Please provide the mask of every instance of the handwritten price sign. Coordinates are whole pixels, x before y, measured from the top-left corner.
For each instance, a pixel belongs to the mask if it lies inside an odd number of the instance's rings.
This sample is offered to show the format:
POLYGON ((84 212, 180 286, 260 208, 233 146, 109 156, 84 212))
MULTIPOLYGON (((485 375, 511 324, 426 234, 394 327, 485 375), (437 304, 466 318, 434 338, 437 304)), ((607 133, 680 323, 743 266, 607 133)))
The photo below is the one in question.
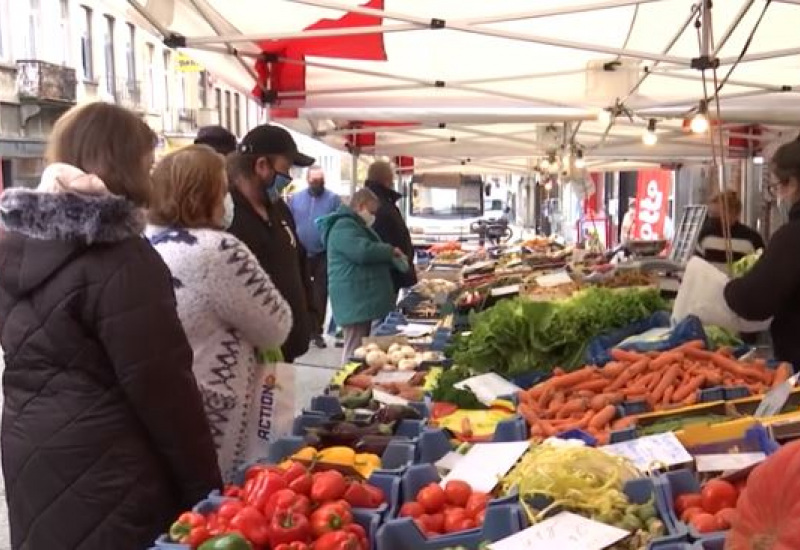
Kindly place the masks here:
POLYGON ((665 220, 667 216, 668 202, 671 180, 670 172, 659 170, 653 171, 643 171, 639 173, 637 187, 637 202, 635 216, 634 238, 638 240, 656 240, 664 238, 664 230, 665 220))

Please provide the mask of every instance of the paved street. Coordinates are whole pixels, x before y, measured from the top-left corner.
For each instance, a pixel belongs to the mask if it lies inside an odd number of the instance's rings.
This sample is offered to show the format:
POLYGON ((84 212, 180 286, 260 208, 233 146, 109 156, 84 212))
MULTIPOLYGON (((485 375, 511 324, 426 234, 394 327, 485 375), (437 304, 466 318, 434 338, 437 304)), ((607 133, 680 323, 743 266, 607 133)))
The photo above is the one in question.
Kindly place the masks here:
MULTIPOLYGON (((340 364, 341 348, 335 348, 332 344, 328 349, 320 350, 314 348, 307 354, 296 361, 297 372, 296 377, 298 393, 297 392, 295 408, 298 412, 309 402, 311 397, 318 394, 323 390, 333 373, 335 368, 340 364)), ((5 496, 5 489, 0 477, 0 550, 11 550, 8 530, 8 519, 5 496)), ((2 353, 0 353, 0 369, 4 368, 2 353)), ((0 392, 0 409, 2 406, 2 392, 0 392)))

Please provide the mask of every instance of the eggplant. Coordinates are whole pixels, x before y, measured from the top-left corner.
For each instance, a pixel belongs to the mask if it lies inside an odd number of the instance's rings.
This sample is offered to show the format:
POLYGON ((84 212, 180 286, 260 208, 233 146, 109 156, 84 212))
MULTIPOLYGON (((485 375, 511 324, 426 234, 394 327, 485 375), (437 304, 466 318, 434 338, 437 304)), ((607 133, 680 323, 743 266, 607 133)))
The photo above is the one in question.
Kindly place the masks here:
POLYGON ((378 411, 375 415, 375 421, 382 423, 395 423, 404 420, 418 420, 422 419, 421 414, 414 408, 403 405, 387 405, 378 411))
POLYGON ((368 436, 364 436, 358 443, 355 448, 356 451, 360 453, 371 453, 380 456, 384 453, 389 443, 393 440, 393 436, 375 435, 370 435, 368 436))

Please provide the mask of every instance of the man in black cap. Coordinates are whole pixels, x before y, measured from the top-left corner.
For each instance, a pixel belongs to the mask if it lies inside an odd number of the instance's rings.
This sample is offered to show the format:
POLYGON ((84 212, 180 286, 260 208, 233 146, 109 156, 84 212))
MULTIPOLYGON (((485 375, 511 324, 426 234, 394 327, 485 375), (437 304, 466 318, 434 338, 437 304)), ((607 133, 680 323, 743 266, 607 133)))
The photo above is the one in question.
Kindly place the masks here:
POLYGON ((237 146, 237 141, 235 136, 224 127, 216 125, 202 127, 198 131, 194 143, 200 145, 200 144, 209 146, 221 155, 226 156, 234 152, 237 146))
POLYGON ((285 361, 291 362, 308 350, 311 337, 314 301, 305 250, 297 237, 295 223, 288 207, 281 198, 281 192, 293 182, 289 172, 292 166, 308 167, 314 163, 314 159, 299 152, 295 142, 287 130, 273 125, 261 125, 251 130, 242 140, 235 153, 228 156, 228 169, 235 214, 229 231, 248 246, 291 307, 293 318, 293 325, 289 336, 282 349, 285 361))

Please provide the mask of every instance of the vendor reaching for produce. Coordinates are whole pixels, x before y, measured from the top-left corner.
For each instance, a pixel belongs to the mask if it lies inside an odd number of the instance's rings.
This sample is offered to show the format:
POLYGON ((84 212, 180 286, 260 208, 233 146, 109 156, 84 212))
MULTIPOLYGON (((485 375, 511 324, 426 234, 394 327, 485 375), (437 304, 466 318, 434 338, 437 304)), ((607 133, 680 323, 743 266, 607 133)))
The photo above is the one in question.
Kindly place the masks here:
POLYGON ((777 182, 771 186, 778 199, 779 209, 788 213, 787 223, 778 229, 772 237, 762 256, 747 274, 728 283, 724 292, 727 305, 738 315, 748 320, 761 321, 773 318, 771 332, 775 356, 778 360, 791 362, 796 368, 800 363, 800 340, 797 336, 800 329, 800 229, 800 141, 795 141, 779 147, 772 159, 772 171, 777 182))
POLYGON ((727 272, 727 248, 723 223, 729 227, 730 239, 731 261, 735 262, 746 256, 754 253, 765 246, 762 238, 757 232, 741 222, 742 203, 737 193, 731 190, 715 195, 709 203, 709 216, 700 233, 698 240, 698 254, 710 263, 722 270, 727 272), (725 208, 726 215, 722 215, 725 208))
POLYGON ((372 323, 383 318, 394 308, 396 296, 392 279, 392 270, 403 272, 410 268, 405 255, 401 250, 383 242, 371 228, 375 220, 375 213, 380 205, 378 198, 368 189, 364 188, 354 193, 349 206, 342 206, 334 213, 316 220, 327 252, 329 288, 334 319, 339 326, 343 327, 345 341, 343 358, 347 360, 365 337, 369 336, 372 323))

